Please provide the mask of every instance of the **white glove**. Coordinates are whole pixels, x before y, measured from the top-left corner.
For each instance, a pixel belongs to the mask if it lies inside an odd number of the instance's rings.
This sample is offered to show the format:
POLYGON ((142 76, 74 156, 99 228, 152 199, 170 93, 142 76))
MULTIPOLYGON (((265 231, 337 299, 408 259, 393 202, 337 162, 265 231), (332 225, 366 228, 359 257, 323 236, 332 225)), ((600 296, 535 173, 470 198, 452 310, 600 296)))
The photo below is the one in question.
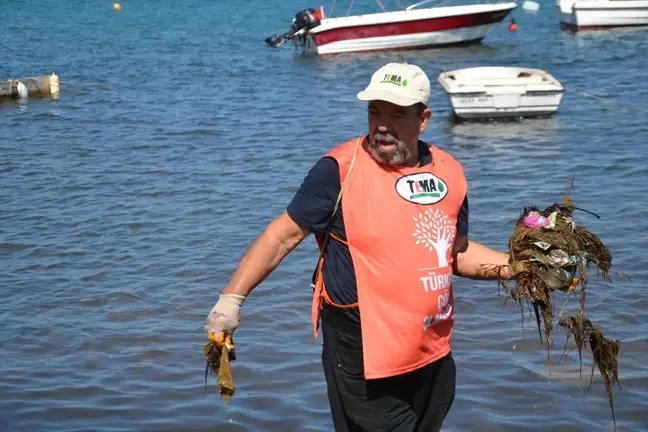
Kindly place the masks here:
POLYGON ((218 301, 214 306, 208 315, 207 322, 205 326, 209 339, 216 342, 224 341, 226 335, 232 336, 234 332, 238 327, 240 323, 240 308, 246 298, 245 296, 236 294, 221 294, 218 301))

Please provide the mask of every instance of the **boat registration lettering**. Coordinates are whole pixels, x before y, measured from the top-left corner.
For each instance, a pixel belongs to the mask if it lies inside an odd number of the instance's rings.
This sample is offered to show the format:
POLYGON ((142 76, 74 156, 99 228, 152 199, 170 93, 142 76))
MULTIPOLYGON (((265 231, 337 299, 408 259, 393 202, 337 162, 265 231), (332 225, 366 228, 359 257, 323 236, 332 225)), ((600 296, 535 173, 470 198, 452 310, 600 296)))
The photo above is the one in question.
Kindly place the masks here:
POLYGON ((480 103, 484 103, 488 102, 489 97, 471 97, 469 98, 463 98, 459 100, 460 104, 469 104, 480 103))

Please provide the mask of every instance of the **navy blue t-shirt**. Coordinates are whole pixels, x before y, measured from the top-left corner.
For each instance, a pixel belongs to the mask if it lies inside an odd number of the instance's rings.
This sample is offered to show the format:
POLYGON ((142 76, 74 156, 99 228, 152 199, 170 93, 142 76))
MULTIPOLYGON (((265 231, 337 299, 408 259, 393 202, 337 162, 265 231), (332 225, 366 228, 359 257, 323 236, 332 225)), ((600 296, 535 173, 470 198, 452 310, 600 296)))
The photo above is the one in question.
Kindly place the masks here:
MULTIPOLYGON (((310 170, 293 199, 287 207, 287 213, 298 225, 321 238, 327 232, 330 221, 330 217, 341 188, 338 163, 333 157, 322 157, 310 170)), ((355 275, 352 260, 348 246, 333 239, 329 240, 325 254, 325 263, 322 271, 328 294, 333 302, 344 305, 357 303, 357 291, 355 275)), ((347 240, 341 201, 333 218, 331 229, 332 234, 342 239, 347 240)), ((459 213, 457 228, 457 235, 468 236, 469 218, 468 200, 466 196, 459 213)), ((420 167, 432 163, 432 156, 427 145, 419 140, 420 167)), ((359 312, 357 308, 342 309, 352 323, 359 323, 359 312)))

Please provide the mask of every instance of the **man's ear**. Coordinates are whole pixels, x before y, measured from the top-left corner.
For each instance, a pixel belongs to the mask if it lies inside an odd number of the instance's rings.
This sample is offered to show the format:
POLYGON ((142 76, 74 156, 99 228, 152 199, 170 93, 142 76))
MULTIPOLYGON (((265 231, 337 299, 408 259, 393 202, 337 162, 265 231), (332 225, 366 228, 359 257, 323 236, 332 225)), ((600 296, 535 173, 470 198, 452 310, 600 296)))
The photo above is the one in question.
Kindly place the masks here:
POLYGON ((426 108, 421 114, 421 118, 420 133, 423 133, 426 129, 428 125, 431 118, 432 113, 430 109, 426 108))

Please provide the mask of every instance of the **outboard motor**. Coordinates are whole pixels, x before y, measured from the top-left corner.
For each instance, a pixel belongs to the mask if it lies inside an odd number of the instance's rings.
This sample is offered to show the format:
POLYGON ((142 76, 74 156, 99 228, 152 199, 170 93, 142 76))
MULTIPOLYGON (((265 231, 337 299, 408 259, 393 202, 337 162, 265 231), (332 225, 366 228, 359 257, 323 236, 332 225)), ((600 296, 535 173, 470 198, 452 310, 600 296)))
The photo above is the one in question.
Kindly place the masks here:
POLYGON ((265 39, 265 42, 270 46, 274 48, 278 47, 295 37, 302 29, 307 31, 319 25, 323 16, 323 11, 321 8, 317 11, 311 8, 300 11, 296 14, 292 21, 292 23, 289 31, 280 36, 274 35, 265 39))

